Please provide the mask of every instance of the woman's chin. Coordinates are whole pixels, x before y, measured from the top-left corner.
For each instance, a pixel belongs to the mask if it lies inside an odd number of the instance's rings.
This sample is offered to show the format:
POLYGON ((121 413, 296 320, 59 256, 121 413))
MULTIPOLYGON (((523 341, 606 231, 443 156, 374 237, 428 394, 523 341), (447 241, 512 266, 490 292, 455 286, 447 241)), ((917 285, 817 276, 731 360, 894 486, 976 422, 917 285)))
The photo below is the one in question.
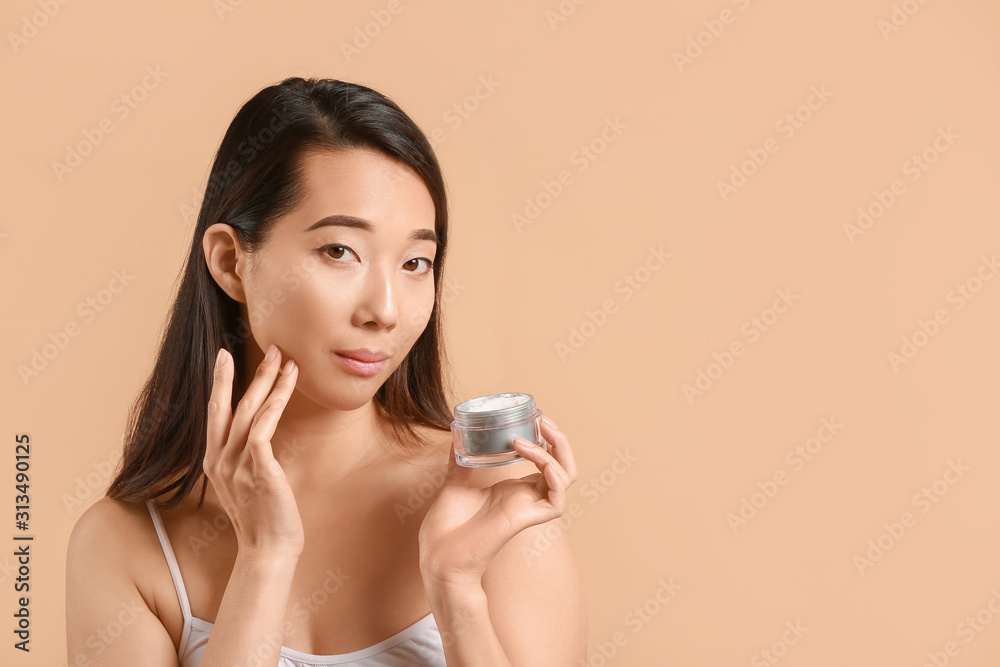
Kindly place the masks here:
POLYGON ((348 411, 360 409, 370 402, 381 385, 370 383, 362 384, 346 381, 332 381, 328 380, 320 387, 303 386, 299 382, 295 393, 319 408, 327 410, 348 411))

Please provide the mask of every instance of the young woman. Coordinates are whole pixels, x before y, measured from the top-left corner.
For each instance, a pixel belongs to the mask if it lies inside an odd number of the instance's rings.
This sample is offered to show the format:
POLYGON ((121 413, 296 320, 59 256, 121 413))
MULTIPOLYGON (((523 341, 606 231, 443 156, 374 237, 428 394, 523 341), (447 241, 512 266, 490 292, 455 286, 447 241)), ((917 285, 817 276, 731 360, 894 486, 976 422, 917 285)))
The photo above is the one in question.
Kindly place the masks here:
POLYGON ((234 117, 215 158, 180 285, 150 378, 131 411, 122 464, 106 495, 81 515, 70 537, 67 558, 68 665, 467 665, 577 665, 586 660, 585 606, 579 573, 566 539, 548 523, 564 512, 566 491, 577 475, 569 440, 551 421, 542 428, 550 450, 519 441, 522 463, 473 471, 456 465, 449 432, 452 402, 443 389, 440 296, 448 232, 445 187, 428 139, 393 102, 369 88, 339 81, 291 78, 258 92, 234 117))

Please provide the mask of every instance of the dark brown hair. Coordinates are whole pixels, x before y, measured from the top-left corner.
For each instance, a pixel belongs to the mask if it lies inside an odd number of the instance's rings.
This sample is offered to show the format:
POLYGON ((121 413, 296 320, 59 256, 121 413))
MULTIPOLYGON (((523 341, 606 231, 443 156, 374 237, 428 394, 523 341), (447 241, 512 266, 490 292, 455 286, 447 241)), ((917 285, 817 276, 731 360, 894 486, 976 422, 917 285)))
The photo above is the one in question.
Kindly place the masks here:
POLYGON ((440 310, 443 262, 447 247, 448 216, 444 180, 431 145, 416 124, 391 100, 371 88, 337 80, 293 77, 261 90, 242 106, 227 129, 213 163, 179 285, 149 378, 129 411, 122 462, 106 493, 111 498, 136 504, 175 489, 163 508, 179 505, 201 478, 200 508, 207 485, 202 466, 206 446, 207 412, 217 351, 224 346, 235 358, 233 409, 249 384, 244 376, 245 341, 250 332, 237 303, 222 290, 208 270, 201 241, 208 226, 222 221, 234 228, 242 246, 251 254, 265 244, 276 220, 293 209, 302 199, 303 154, 312 149, 372 148, 407 165, 421 177, 433 199, 438 246, 434 260, 435 301, 428 324, 404 360, 373 397, 377 415, 409 452, 428 444, 413 428, 415 424, 448 431, 451 414, 442 379, 444 356, 440 310))

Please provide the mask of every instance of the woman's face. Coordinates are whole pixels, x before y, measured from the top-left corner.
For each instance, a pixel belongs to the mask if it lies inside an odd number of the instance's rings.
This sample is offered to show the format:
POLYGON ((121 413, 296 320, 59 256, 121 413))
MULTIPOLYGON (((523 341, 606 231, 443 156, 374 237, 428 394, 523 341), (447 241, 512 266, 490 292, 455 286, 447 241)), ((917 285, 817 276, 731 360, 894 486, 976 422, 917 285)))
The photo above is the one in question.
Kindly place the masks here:
POLYGON ((351 149, 340 151, 311 151, 305 155, 304 197, 297 208, 276 222, 270 239, 238 272, 243 280, 246 304, 240 307, 260 350, 266 351, 273 342, 282 352, 282 359, 293 358, 300 368, 295 390, 320 405, 336 409, 354 409, 366 403, 403 360, 428 323, 434 303, 435 213, 433 201, 422 179, 409 167, 374 150, 351 149), (385 360, 373 365, 353 362, 346 357, 363 356, 365 350, 385 360))

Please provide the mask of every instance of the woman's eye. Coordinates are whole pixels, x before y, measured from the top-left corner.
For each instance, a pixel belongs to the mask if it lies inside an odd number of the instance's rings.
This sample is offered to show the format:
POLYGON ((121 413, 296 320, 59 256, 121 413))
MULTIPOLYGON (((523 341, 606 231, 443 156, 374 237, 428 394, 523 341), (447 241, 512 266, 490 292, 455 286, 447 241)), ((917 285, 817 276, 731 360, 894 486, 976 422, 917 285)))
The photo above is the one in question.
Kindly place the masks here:
POLYGON ((324 247, 322 250, 329 256, 334 259, 341 259, 343 256, 343 252, 347 252, 353 254, 353 251, 346 247, 341 245, 330 245, 324 247))
POLYGON ((415 258, 408 261, 403 265, 410 267, 417 266, 419 262, 423 261, 426 265, 426 268, 422 271, 418 271, 414 270, 411 272, 418 273, 425 273, 429 271, 433 268, 433 262, 427 258, 422 257, 420 258, 415 258))

